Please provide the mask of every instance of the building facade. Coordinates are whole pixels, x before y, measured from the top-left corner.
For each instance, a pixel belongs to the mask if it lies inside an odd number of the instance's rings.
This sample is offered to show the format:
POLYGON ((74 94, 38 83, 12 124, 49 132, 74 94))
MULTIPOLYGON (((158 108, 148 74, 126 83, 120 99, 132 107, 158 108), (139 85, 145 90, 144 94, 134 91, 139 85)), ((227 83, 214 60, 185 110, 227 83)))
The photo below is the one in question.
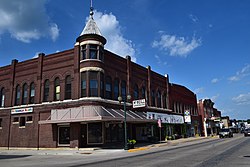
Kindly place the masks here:
POLYGON ((81 34, 76 40, 74 48, 54 54, 46 55, 42 53, 36 58, 21 62, 13 60, 9 66, 0 67, 0 147, 9 147, 49 148, 62 147, 78 148, 96 145, 120 144, 124 143, 125 127, 126 122, 127 135, 128 139, 134 139, 138 141, 147 142, 162 140, 168 135, 173 134, 173 126, 177 129, 183 128, 184 122, 184 113, 187 109, 190 113, 192 122, 188 125, 190 130, 190 134, 194 135, 198 133, 197 112, 195 100, 196 96, 189 90, 177 85, 169 84, 169 78, 152 71, 150 66, 145 68, 131 61, 130 56, 123 58, 111 52, 105 50, 106 39, 102 36, 93 18, 93 11, 91 8, 89 20, 81 34), (138 108, 132 108, 132 100, 145 99, 145 106, 138 108), (168 128, 160 128, 156 125, 159 120, 168 125, 168 128), (173 94, 173 98, 168 97, 173 94), (130 94, 131 99, 127 98, 130 94))

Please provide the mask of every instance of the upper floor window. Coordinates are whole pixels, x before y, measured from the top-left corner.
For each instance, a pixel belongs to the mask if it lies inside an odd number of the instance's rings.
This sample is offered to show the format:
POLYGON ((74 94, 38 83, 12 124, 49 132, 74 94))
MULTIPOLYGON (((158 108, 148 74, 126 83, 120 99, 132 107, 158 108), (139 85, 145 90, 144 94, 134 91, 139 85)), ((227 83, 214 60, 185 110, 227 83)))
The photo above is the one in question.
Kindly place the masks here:
POLYGON ((155 106, 155 93, 153 89, 151 92, 151 106, 155 106))
POLYGON ((92 97, 97 97, 98 95, 98 78, 97 76, 98 72, 90 71, 89 74, 89 96, 92 97))
POLYGON ((105 98, 110 99, 112 99, 112 80, 110 76, 107 76, 106 78, 105 93, 105 98))
POLYGON ((161 92, 159 90, 157 93, 157 107, 161 107, 161 92))
POLYGON ((87 86, 87 80, 86 82, 87 78, 87 72, 82 72, 81 75, 81 97, 86 97, 87 95, 87 90, 86 92, 87 86))
POLYGON ((65 99, 71 99, 71 76, 67 76, 65 80, 65 99))
POLYGON ((118 100, 119 94, 119 79, 116 78, 114 82, 114 100, 118 100))
POLYGON ((48 101, 49 97, 49 80, 47 80, 49 79, 45 80, 44 87, 44 92, 43 101, 46 102, 48 101))
POLYGON ((146 92, 145 87, 142 87, 141 90, 141 98, 144 99, 146 98, 146 92))
POLYGON ((127 95, 126 94, 126 81, 123 80, 121 83, 121 94, 123 99, 126 99, 127 95))
POLYGON ((26 83, 23 85, 22 96, 22 104, 27 104, 28 100, 28 86, 26 83))
POLYGON ((89 59, 97 59, 97 55, 98 51, 97 49, 97 45, 92 45, 91 43, 89 51, 89 59))
POLYGON ((81 60, 83 60, 87 58, 87 50, 86 45, 82 45, 81 48, 81 60))
POLYGON ((134 100, 138 100, 139 98, 139 92, 138 85, 136 83, 134 86, 134 100))
POLYGON ((166 93, 164 93, 163 96, 163 108, 167 108, 167 102, 166 104, 167 100, 166 97, 166 93))
POLYGON ((21 93, 20 87, 18 84, 16 87, 16 92, 15 101, 15 105, 20 105, 20 101, 21 93))
POLYGON ((35 85, 33 81, 30 86, 30 99, 29 101, 32 105, 34 103, 35 95, 35 85))
POLYGON ((100 97, 104 97, 104 74, 102 73, 100 73, 100 97))
POLYGON ((1 88, 0 93, 0 107, 4 107, 5 97, 5 95, 4 88, 1 88))
POLYGON ((54 100, 60 100, 60 81, 58 77, 57 77, 54 82, 54 100))

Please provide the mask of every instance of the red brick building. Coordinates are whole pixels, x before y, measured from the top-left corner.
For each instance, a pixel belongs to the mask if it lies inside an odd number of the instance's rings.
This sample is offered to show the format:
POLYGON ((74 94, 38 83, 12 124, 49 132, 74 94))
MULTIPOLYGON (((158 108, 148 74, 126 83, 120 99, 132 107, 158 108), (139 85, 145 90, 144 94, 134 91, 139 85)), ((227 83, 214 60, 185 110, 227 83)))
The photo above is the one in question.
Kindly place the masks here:
POLYGON ((200 135, 200 125, 201 127, 200 121, 199 114, 198 116, 197 101, 196 94, 195 94, 190 90, 184 86, 175 84, 170 84, 169 89, 170 89, 169 94, 169 103, 170 107, 174 113, 182 115, 186 115, 186 117, 184 117, 185 124, 182 124, 182 126, 173 126, 171 127, 174 132, 180 135, 185 134, 189 136, 193 136, 200 135))
POLYGON ((195 105, 192 100, 188 102, 187 98, 196 96, 189 91, 183 95, 189 95, 182 99, 182 95, 178 95, 178 89, 173 88, 169 89, 169 79, 151 70, 150 66, 145 68, 131 61, 130 56, 123 58, 104 49, 106 40, 101 34, 93 18, 93 11, 91 10, 90 17, 82 33, 76 40, 74 48, 61 52, 48 55, 42 53, 36 58, 21 62, 13 60, 11 64, 4 67, 0 67, 0 147, 19 147, 42 148, 68 147, 75 148, 86 147, 94 145, 104 145, 124 142, 124 118, 126 113, 128 139, 135 139, 138 141, 152 141, 159 140, 159 129, 157 126, 157 120, 161 118, 163 123, 172 124, 184 124, 183 110, 175 110, 172 113, 172 103, 179 102, 178 99, 181 99, 183 106, 190 107, 191 114, 196 115, 195 105), (146 107, 135 109, 132 108, 132 100, 145 99, 146 103, 146 107), (169 103, 169 91, 173 93, 175 97, 169 103), (127 95, 131 95, 132 99, 126 99, 127 95), (120 103, 118 100, 119 96, 123 99, 120 103), (124 105, 126 108, 126 112, 124 110, 124 105))

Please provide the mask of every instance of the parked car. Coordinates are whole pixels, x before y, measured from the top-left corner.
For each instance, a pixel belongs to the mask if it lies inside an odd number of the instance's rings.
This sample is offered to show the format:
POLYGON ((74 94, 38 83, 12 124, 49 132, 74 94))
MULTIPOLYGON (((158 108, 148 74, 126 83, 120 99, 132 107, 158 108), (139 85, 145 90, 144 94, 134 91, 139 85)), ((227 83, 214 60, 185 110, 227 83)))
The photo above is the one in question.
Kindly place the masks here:
POLYGON ((245 137, 250 136, 250 128, 246 129, 245 128, 244 135, 245 137))
POLYGON ((230 137, 228 138, 233 137, 233 133, 231 129, 227 128, 222 128, 224 129, 221 129, 219 133, 219 137, 221 138, 230 137))

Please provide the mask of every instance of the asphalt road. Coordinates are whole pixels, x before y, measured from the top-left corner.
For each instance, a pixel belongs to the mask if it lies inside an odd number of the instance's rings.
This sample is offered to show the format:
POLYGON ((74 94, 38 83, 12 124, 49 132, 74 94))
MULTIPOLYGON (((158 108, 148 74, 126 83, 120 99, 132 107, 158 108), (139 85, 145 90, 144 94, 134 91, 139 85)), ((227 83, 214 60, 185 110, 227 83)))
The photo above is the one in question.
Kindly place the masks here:
POLYGON ((166 167, 217 167, 250 167, 250 137, 244 137, 241 135, 234 135, 236 136, 233 138, 206 140, 184 143, 176 145, 153 148, 143 151, 133 153, 129 153, 123 150, 111 150, 107 151, 103 150, 93 153, 89 152, 89 154, 85 152, 81 154, 66 154, 50 155, 31 154, 31 152, 25 151, 21 154, 5 152, 0 153, 0 167, 19 166, 51 166, 55 167, 59 166, 76 167, 82 167, 86 166, 91 167, 132 167, 166 167))

